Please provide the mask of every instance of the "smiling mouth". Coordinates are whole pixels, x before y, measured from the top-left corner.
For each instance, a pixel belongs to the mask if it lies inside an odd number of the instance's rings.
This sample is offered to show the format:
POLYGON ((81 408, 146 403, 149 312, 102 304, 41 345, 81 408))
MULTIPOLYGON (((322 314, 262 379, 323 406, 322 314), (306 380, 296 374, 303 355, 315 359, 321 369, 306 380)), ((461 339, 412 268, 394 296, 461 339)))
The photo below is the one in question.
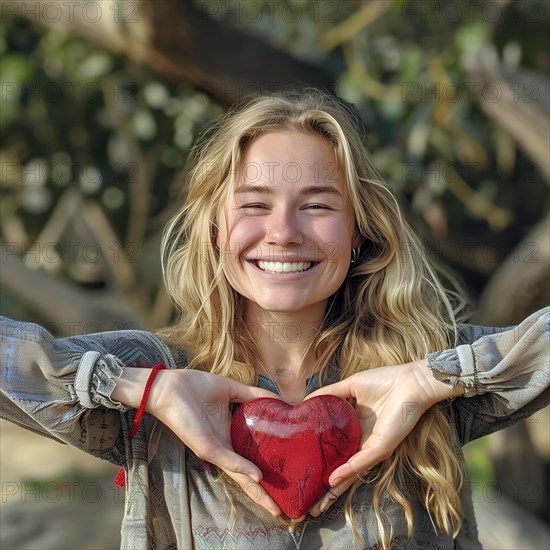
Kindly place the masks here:
POLYGON ((259 269, 268 273, 293 273, 305 271, 310 269, 315 262, 271 262, 259 260, 255 263, 259 269))

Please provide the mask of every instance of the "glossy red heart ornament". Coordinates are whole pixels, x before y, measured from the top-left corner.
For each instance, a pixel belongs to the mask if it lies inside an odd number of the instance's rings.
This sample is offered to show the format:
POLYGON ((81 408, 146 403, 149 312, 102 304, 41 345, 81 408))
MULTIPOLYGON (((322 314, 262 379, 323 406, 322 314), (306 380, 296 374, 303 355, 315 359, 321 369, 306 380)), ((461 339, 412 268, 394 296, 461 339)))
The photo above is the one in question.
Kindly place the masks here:
POLYGON ((346 462, 359 448, 361 433, 359 421, 354 409, 347 401, 335 396, 325 395, 312 398, 294 406, 280 400, 269 398, 261 398, 245 403, 238 408, 232 418, 231 435, 234 450, 258 466, 264 476, 260 483, 287 516, 292 519, 300 518, 327 492, 329 475, 339 466, 346 462))

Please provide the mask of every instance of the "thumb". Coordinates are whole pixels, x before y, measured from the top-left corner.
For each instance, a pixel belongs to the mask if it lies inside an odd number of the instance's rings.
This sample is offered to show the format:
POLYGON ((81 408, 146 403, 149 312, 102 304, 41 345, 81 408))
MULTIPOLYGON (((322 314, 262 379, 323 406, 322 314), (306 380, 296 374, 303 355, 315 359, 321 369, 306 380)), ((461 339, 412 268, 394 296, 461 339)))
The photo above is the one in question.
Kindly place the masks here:
POLYGON ((264 398, 281 399, 278 395, 268 390, 244 384, 231 379, 228 379, 230 386, 230 401, 240 403, 255 399, 264 398))
POLYGON ((260 481, 262 477, 262 472, 255 464, 249 461, 232 450, 226 448, 222 445, 216 445, 210 449, 207 460, 212 463, 221 468, 229 473, 245 475, 256 482, 260 481))
POLYGON ((331 395, 339 397, 345 399, 354 398, 355 396, 352 385, 350 384, 349 379, 346 379, 341 381, 318 389, 307 396, 306 396, 305 400, 324 395, 331 395))

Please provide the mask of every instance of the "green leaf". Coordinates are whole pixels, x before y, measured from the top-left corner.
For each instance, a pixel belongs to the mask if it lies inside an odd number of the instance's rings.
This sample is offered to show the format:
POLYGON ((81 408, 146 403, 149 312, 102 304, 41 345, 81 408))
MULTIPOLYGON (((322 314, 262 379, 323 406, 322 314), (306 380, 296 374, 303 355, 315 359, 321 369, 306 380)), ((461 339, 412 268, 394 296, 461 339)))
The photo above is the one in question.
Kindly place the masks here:
POLYGON ((0 64, 0 80, 2 83, 2 90, 4 91, 5 87, 5 83, 14 83, 18 85, 22 85, 30 81, 33 76, 34 71, 32 62, 28 57, 18 53, 12 53, 3 56, 2 62, 0 64))
POLYGON ((457 30, 455 34, 455 46, 461 55, 474 56, 478 54, 488 41, 490 33, 487 22, 480 18, 474 20, 471 22, 464 25, 457 30))

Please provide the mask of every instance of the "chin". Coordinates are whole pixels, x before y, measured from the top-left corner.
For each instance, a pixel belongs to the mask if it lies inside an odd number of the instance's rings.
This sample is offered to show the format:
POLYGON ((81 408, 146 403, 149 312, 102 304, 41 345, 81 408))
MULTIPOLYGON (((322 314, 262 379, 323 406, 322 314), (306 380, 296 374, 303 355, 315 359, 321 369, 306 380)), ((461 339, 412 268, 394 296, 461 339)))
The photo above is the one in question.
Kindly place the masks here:
POLYGON ((279 300, 277 304, 269 303, 263 303, 265 304, 259 303, 258 305, 266 311, 274 313, 292 313, 299 312, 304 307, 295 303, 289 304, 281 304, 279 300))
POLYGON ((316 317, 321 306, 326 307, 326 300, 321 303, 317 302, 313 303, 294 300, 285 300, 282 304, 280 299, 276 301, 271 301, 257 302, 257 305, 262 309, 270 313, 291 314, 300 314, 308 312, 316 317))

